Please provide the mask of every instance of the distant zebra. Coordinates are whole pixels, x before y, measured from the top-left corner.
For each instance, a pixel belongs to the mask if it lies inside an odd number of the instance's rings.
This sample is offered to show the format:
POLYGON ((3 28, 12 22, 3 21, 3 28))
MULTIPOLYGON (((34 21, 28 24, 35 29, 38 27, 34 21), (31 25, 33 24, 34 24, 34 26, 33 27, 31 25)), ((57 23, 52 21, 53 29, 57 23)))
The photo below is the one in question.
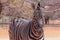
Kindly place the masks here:
POLYGON ((32 20, 22 19, 13 19, 11 22, 9 30, 9 34, 10 40, 44 40, 44 34, 43 30, 42 25, 40 22, 40 19, 42 19, 42 16, 40 10, 39 6, 40 8, 40 3, 38 3, 37 7, 34 12, 34 14, 32 20))

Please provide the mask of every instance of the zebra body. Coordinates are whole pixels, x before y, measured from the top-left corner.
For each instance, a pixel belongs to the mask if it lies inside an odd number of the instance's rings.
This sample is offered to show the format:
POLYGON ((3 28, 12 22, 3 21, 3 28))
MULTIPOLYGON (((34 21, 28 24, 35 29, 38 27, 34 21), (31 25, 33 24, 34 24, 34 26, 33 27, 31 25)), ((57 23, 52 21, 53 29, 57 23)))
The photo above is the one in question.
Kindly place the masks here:
POLYGON ((13 19, 11 22, 11 24, 9 30, 9 35, 10 33, 9 37, 10 35, 10 40, 44 40, 44 34, 42 26, 43 25, 39 23, 42 21, 38 21, 42 19, 42 16, 40 12, 39 13, 40 9, 39 8, 40 4, 38 2, 38 7, 37 8, 34 12, 33 15, 34 13, 32 20, 22 19, 13 19))
MULTIPOLYGON (((31 25, 31 21, 23 19, 16 19, 15 18, 14 23, 11 24, 9 32, 10 32, 10 38, 11 36, 10 40, 34 40, 28 35, 31 35, 30 33, 32 25, 31 27, 30 23, 31 25), (29 30, 30 30, 30 31, 29 32, 29 30)), ((42 38, 38 40, 42 40, 44 35, 42 32, 41 37, 42 38)), ((32 35, 32 36, 33 36, 34 35, 32 35)))

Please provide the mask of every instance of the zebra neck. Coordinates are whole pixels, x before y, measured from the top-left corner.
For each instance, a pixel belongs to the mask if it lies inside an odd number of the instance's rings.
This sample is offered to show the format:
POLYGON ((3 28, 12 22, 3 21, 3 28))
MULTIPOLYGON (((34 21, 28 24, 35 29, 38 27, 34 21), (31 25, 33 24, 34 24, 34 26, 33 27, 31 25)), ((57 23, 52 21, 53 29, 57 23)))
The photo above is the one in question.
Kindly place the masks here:
POLYGON ((38 28, 39 24, 37 20, 32 20, 32 24, 33 22, 30 32, 30 37, 34 39, 35 40, 41 39, 40 38, 39 32, 38 28))
POLYGON ((33 28, 37 29, 39 25, 39 22, 37 18, 35 16, 32 21, 33 25, 33 28))

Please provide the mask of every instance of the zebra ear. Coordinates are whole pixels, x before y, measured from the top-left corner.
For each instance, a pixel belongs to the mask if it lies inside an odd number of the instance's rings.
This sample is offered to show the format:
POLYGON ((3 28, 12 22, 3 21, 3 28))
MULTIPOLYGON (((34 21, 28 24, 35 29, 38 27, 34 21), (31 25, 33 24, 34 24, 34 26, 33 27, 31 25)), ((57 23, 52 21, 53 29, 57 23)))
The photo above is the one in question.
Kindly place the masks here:
POLYGON ((31 3, 32 8, 34 11, 35 7, 34 3, 31 3))
POLYGON ((38 6, 40 7, 40 2, 38 2, 38 6))

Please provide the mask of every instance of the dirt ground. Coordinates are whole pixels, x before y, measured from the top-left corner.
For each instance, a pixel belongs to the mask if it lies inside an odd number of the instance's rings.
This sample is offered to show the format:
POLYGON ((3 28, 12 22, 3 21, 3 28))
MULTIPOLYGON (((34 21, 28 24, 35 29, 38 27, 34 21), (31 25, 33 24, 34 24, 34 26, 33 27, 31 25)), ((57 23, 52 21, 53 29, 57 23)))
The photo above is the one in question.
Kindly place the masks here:
MULTIPOLYGON (((51 24, 47 25, 44 25, 43 30, 44 30, 44 34, 45 40, 60 40, 60 25, 55 24, 57 25, 51 24)), ((9 33, 8 32, 9 28, 4 27, 0 27, 0 40, 9 40, 9 33)), ((52 23, 51 21, 50 23, 52 23)), ((55 22, 56 22, 56 21, 55 20, 55 22)), ((60 22, 59 21, 59 23, 60 23, 60 22)))
POLYGON ((45 25, 44 30, 45 40, 60 40, 60 25, 45 25))
POLYGON ((0 26, 0 40, 9 40, 9 37, 8 28, 1 28, 0 26))

